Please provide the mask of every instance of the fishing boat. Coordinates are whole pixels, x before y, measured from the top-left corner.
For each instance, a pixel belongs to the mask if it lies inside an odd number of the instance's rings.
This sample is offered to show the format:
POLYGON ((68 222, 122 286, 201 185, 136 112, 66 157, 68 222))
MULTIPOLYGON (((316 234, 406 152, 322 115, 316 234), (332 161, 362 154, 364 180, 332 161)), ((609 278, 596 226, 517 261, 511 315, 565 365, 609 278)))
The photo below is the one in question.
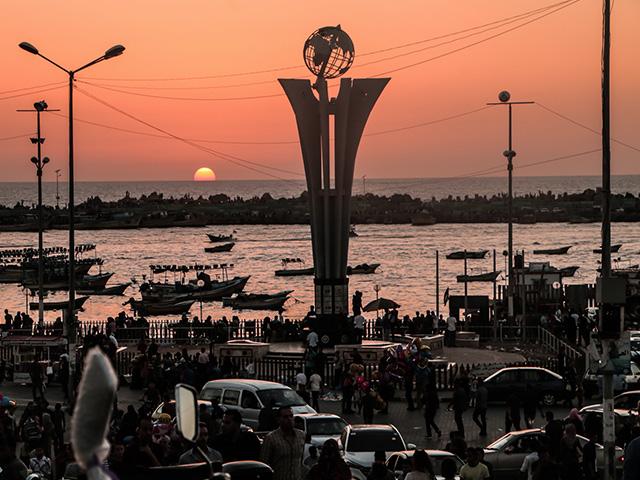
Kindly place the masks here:
MULTIPOLYGON (((613 244, 610 249, 611 253, 617 253, 620 249, 622 245, 623 244, 613 244)), ((602 254, 602 248, 600 247, 601 248, 594 249, 593 252, 595 254, 602 254)))
MULTIPOLYGON (((63 300, 61 301, 47 301, 43 302, 44 308, 45 311, 62 310, 66 310, 69 305, 69 300, 63 300)), ((79 310, 83 307, 84 303, 90 298, 88 296, 84 296, 75 298, 74 303, 74 309, 79 310)), ((30 302, 28 307, 32 310, 39 310, 39 302, 30 302)))
POLYGON ((368 264, 365 263, 354 266, 356 267, 347 266, 347 275, 366 274, 374 274, 376 270, 381 264, 376 263, 368 264))
POLYGON ((455 260, 474 259, 484 259, 489 251, 488 250, 474 251, 470 251, 458 251, 452 252, 446 255, 446 258, 450 260, 455 260))
MULTIPOLYGON (((85 275, 76 278, 75 286, 78 291, 86 291, 92 293, 95 291, 104 289, 107 283, 114 273, 101 273, 94 275, 85 275)), ((58 290, 68 290, 69 286, 69 278, 63 275, 62 277, 48 278, 43 284, 43 290, 55 291, 58 290)), ((30 276, 29 280, 23 281, 21 285, 32 290, 36 290, 40 287, 37 279, 30 276)))
POLYGON ((229 242, 231 243, 227 243, 210 247, 205 247, 204 250, 205 252, 210 253, 228 252, 231 251, 235 244, 235 242, 229 242))
POLYGON ((577 271, 580 267, 578 266, 570 266, 568 267, 564 267, 559 269, 560 272, 562 277, 573 277, 577 271))
POLYGON ((187 313, 195 302, 195 299, 191 299, 175 301, 149 302, 142 300, 140 301, 132 298, 122 305, 130 305, 136 315, 152 316, 157 315, 179 315, 187 313))
POLYGON ((495 282, 501 273, 501 271, 496 271, 494 272, 489 272, 480 274, 470 275, 457 275, 457 283, 482 282, 495 282))
POLYGON ((314 274, 314 267, 298 268, 287 268, 287 265, 294 263, 304 263, 304 260, 297 258, 283 258, 282 261, 283 269, 275 270, 275 276, 306 276, 314 274))
POLYGON ((227 235, 223 235, 207 234, 208 238, 209 238, 210 242, 214 243, 223 242, 229 242, 234 240, 234 238, 233 234, 227 235))
POLYGON ((291 289, 273 294, 250 294, 244 293, 236 294, 230 297, 225 297, 223 300, 223 306, 232 308, 236 310, 273 310, 277 311, 282 310, 285 302, 289 299, 289 295, 293 292, 291 289))
POLYGON ((205 301, 222 300, 223 298, 243 291, 250 277, 250 276, 235 277, 231 279, 218 281, 209 279, 208 281, 200 276, 195 282, 183 283, 161 283, 149 282, 142 285, 140 289, 143 300, 153 302, 179 299, 184 300, 191 299, 205 301))
POLYGON ((573 246, 565 246, 561 247, 548 249, 539 249, 533 250, 534 255, 535 254, 550 255, 562 255, 567 254, 569 250, 573 246))
POLYGON ((76 291, 81 294, 88 294, 102 296, 118 296, 123 295, 126 290, 131 284, 130 282, 115 285, 98 290, 88 290, 80 289, 76 291))

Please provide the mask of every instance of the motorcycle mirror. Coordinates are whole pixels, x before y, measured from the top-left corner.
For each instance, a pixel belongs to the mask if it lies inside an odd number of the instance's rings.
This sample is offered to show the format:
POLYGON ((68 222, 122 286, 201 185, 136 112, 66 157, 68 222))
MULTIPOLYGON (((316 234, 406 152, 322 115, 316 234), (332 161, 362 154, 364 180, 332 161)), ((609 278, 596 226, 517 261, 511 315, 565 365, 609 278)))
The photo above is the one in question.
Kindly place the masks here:
POLYGON ((192 387, 185 384, 177 384, 175 388, 176 410, 177 427, 184 439, 195 444, 199 434, 199 427, 197 397, 197 391, 192 387))

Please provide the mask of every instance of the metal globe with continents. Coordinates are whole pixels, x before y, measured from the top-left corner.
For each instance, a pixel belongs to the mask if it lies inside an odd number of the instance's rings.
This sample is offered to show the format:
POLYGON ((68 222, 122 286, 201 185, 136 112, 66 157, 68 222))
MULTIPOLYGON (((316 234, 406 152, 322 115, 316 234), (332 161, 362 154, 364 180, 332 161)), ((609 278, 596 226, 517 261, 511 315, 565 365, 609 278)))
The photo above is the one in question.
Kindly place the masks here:
POLYGON ((353 42, 347 33, 338 26, 333 26, 323 27, 312 33, 305 43, 303 53, 306 66, 315 76, 327 79, 337 78, 347 72, 353 63, 355 52, 353 42))

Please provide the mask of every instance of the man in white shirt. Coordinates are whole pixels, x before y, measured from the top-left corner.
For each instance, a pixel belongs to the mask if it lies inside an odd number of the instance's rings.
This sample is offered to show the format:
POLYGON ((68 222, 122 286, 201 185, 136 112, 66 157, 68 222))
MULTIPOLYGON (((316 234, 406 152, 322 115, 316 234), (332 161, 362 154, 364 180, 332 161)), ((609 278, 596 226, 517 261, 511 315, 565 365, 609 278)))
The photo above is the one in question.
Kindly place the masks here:
POLYGON ((295 377, 297 393, 308 403, 309 399, 308 398, 308 394, 306 390, 306 386, 308 381, 306 375, 302 369, 295 377))
POLYGON ((447 319, 447 332, 446 332, 449 339, 448 344, 449 347, 455 347, 456 327, 457 319, 452 315, 450 315, 447 319))
POLYGON ((534 451, 526 456, 523 461, 520 471, 527 474, 527 480, 533 480, 533 469, 536 463, 539 459, 539 455, 537 451, 534 451))
POLYGON ((319 406, 319 397, 321 390, 322 382, 322 378, 316 371, 310 376, 309 383, 309 387, 311 392, 312 400, 312 408, 318 412, 320 411, 319 406))
POLYGON ((317 333, 312 329, 306 338, 309 349, 316 350, 318 346, 319 338, 317 333))
POLYGON ((353 320, 354 326, 354 339, 355 343, 361 344, 364 335, 365 325, 365 317, 361 314, 355 315, 353 320))

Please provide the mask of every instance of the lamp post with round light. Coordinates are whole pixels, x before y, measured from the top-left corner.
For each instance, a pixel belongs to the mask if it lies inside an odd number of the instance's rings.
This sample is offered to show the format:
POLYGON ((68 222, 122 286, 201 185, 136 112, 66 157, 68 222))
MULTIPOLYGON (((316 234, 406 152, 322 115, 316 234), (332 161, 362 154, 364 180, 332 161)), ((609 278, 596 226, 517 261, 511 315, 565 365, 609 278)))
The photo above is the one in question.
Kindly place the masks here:
POLYGON ((46 139, 41 136, 41 120, 40 115, 44 112, 54 112, 60 110, 47 110, 48 106, 44 100, 38 102, 34 103, 34 109, 21 109, 16 111, 21 112, 35 112, 37 121, 37 137, 30 139, 32 144, 37 144, 37 157, 32 157, 31 162, 36 166, 38 199, 38 301, 39 309, 38 324, 41 328, 44 324, 44 306, 43 297, 44 293, 43 252, 43 232, 44 228, 43 221, 42 188, 42 175, 44 166, 50 161, 48 157, 42 158, 42 145, 46 139))
POLYGON ((508 310, 509 317, 513 317, 513 286, 514 282, 513 269, 513 187, 512 183, 513 159, 517 154, 512 147, 512 105, 534 104, 534 101, 510 101, 510 93, 506 90, 500 92, 498 96, 500 102, 490 102, 486 105, 508 105, 508 149, 502 153, 507 159, 508 181, 508 281, 507 285, 508 295, 508 310))
POLYGON ((35 46, 27 42, 21 42, 18 47, 42 58, 67 74, 69 82, 68 143, 69 168, 68 177, 68 200, 69 222, 69 258, 68 262, 69 284, 69 301, 65 324, 65 332, 69 344, 70 354, 70 362, 72 366, 75 358, 76 329, 75 324, 75 234, 74 199, 74 147, 73 124, 73 86, 75 78, 75 74, 93 65, 120 55, 124 52, 125 47, 121 45, 116 45, 106 50, 104 54, 88 63, 76 69, 67 69, 40 53, 35 46))

